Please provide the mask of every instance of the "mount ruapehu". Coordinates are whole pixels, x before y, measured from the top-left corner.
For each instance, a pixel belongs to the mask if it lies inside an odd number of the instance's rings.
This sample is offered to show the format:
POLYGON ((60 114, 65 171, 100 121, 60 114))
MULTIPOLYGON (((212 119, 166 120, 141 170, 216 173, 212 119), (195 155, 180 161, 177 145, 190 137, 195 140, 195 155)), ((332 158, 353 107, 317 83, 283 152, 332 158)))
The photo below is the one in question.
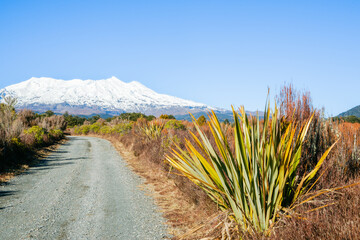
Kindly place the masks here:
POLYGON ((232 111, 211 107, 207 105, 163 94, 160 94, 135 81, 128 83, 123 82, 115 77, 101 80, 82 80, 78 79, 70 80, 62 80, 44 77, 38 78, 33 77, 28 80, 4 88, 0 90, 0 95, 10 95, 18 99, 16 109, 30 109, 37 112, 43 112, 50 110, 56 113, 61 114, 66 112, 76 115, 91 115, 95 114, 106 115, 117 115, 126 112, 140 112, 145 114, 158 116, 162 114, 171 114, 176 116, 180 119, 186 116, 187 118, 189 112, 198 115, 214 110, 218 114, 224 118, 232 119, 232 111))

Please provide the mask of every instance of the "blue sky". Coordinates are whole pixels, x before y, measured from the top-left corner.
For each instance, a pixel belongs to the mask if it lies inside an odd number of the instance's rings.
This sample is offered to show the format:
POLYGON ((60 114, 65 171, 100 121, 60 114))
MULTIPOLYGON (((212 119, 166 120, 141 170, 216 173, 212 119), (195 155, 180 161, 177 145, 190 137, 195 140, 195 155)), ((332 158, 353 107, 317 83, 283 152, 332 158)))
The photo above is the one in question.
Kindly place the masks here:
POLYGON ((247 110, 263 109, 269 86, 273 97, 285 82, 293 84, 296 88, 310 91, 316 107, 325 107, 326 115, 334 115, 360 104, 360 1, 213 1, 209 0, 173 1, 42 1, 0 0, 0 88, 26 80, 33 76, 38 77, 42 76, 65 79, 100 79, 115 76, 126 82, 135 80, 158 92, 229 109, 232 104, 236 106, 244 105, 247 110))

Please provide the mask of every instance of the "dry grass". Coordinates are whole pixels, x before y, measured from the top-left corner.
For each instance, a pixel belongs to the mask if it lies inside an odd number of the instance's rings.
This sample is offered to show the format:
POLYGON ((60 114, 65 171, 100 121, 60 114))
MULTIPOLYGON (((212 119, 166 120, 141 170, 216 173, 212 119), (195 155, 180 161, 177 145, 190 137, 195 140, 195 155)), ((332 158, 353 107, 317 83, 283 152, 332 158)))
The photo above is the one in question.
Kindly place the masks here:
MULTIPOLYGON (((279 227, 273 231, 272 238, 279 239, 338 239, 360 239, 360 230, 359 226, 360 222, 360 186, 355 186, 357 187, 350 188, 337 193, 330 197, 335 204, 311 213, 304 213, 312 206, 304 207, 302 210, 304 219, 293 218, 289 219, 285 219, 279 227)), ((314 204, 321 204, 320 201, 318 203, 314 202, 314 204)))

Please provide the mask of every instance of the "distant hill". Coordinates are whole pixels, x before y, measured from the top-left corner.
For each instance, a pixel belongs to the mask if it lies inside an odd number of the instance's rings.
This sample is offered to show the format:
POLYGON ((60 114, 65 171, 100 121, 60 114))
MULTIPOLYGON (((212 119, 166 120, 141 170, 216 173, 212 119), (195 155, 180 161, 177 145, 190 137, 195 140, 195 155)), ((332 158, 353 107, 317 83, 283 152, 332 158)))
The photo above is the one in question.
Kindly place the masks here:
MULTIPOLYGON (((216 114, 220 122, 222 122, 226 120, 226 119, 230 121, 228 122, 234 122, 233 114, 232 111, 228 110, 227 111, 223 111, 221 112, 215 111, 216 114)), ((191 116, 188 114, 184 114, 186 115, 175 115, 175 118, 179 120, 184 120, 191 121, 191 116)), ((210 112, 196 112, 198 113, 193 113, 193 115, 196 119, 203 115, 208 119, 207 114, 210 112)), ((251 115, 256 117, 257 116, 257 112, 254 112, 246 111, 247 115, 251 114, 251 115)), ((264 112, 259 111, 258 113, 261 120, 263 118, 264 112)))
POLYGON ((347 111, 340 114, 338 115, 342 117, 351 116, 355 116, 359 118, 360 118, 360 105, 358 106, 357 106, 347 111))

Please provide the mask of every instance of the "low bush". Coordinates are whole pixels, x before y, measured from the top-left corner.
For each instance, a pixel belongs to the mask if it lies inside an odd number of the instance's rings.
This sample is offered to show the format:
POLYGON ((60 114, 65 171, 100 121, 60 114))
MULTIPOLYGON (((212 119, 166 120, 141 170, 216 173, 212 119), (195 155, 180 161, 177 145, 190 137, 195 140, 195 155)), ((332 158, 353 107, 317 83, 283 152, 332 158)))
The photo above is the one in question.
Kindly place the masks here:
POLYGON ((89 126, 89 131, 93 133, 99 133, 101 126, 99 123, 95 123, 89 126))
POLYGON ((113 127, 114 131, 115 132, 121 135, 128 133, 133 127, 133 122, 123 122, 118 124, 117 124, 113 127))
POLYGON ((15 137, 11 139, 11 147, 16 151, 24 151, 25 149, 25 145, 19 138, 15 137))
POLYGON ((178 120, 170 120, 166 122, 165 127, 167 129, 183 130, 186 130, 186 128, 184 124, 182 124, 182 122, 178 120))
POLYGON ((100 133, 103 134, 110 134, 114 132, 115 131, 114 128, 113 128, 109 126, 105 125, 100 128, 100 133))
POLYGON ((37 149, 47 145, 52 144, 56 141, 62 139, 64 136, 63 130, 65 129, 66 124, 62 116, 55 116, 49 112, 46 114, 36 114, 29 110, 22 110, 16 113, 15 109, 16 99, 2 96, 4 103, 0 103, 0 173, 8 171, 12 171, 12 169, 18 168, 21 164, 25 164, 36 151, 37 149))
POLYGON ((81 134, 85 134, 85 135, 89 133, 90 131, 90 126, 88 125, 85 125, 81 126, 79 130, 81 134))
POLYGON ((58 129, 52 129, 49 131, 49 135, 53 138, 57 140, 62 139, 64 136, 64 132, 62 130, 58 129))
POLYGON ((30 128, 25 130, 24 131, 25 134, 32 135, 34 138, 36 142, 36 144, 41 145, 44 141, 44 136, 46 133, 46 129, 43 128, 38 126, 34 126, 30 128))

